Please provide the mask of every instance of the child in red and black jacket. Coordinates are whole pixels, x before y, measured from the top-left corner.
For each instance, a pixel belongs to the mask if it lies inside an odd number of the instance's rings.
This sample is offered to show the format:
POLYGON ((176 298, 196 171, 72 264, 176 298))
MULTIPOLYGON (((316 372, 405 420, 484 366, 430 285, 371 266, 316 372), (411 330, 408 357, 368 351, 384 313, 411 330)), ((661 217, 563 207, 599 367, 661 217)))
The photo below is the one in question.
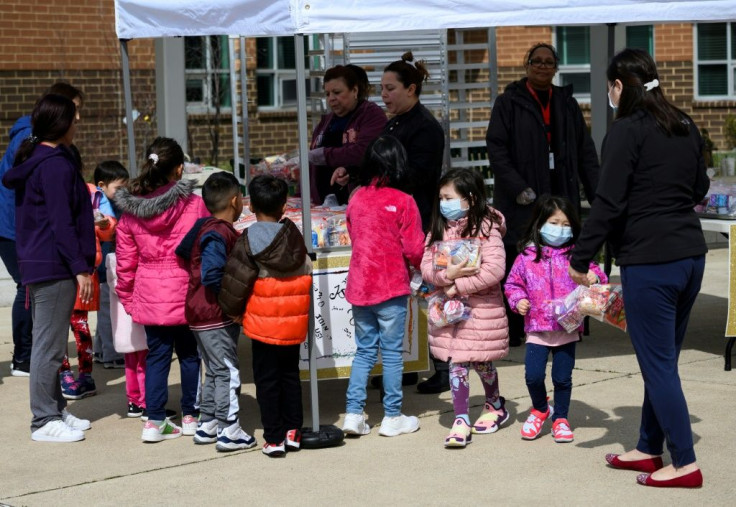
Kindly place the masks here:
POLYGON ((264 432, 263 453, 271 457, 284 455, 287 449, 293 451, 300 449, 303 412, 299 371, 300 346, 306 339, 312 287, 312 267, 301 232, 291 220, 282 217, 286 207, 288 188, 285 181, 269 175, 260 175, 253 179, 248 188, 251 200, 250 208, 256 215, 257 222, 245 231, 236 243, 226 266, 219 298, 223 311, 234 318, 243 318, 243 331, 252 341, 254 379, 264 432))
POLYGON ((203 185, 202 194, 205 205, 212 215, 198 220, 176 250, 177 255, 189 261, 190 274, 186 300, 185 317, 195 337, 206 368, 198 426, 193 438, 196 444, 216 443, 216 449, 223 452, 249 448, 256 445, 256 439, 242 429, 239 422, 239 405, 238 400, 241 385, 237 349, 240 327, 234 320, 224 314, 217 300, 227 259, 238 237, 238 233, 232 225, 242 212, 243 204, 238 180, 231 173, 217 172, 210 176, 203 185))

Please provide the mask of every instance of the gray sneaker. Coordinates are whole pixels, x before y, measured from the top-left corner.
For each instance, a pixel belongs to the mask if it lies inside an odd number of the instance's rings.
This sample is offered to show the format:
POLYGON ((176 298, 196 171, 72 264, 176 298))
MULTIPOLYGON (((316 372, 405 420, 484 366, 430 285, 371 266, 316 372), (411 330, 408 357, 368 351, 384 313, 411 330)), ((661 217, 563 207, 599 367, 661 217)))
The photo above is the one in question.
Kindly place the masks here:
POLYGON ((347 413, 345 417, 344 423, 342 428, 343 432, 349 435, 366 435, 370 433, 370 426, 366 422, 364 416, 361 414, 347 413))
POLYGON ((384 417, 380 426, 379 435, 390 437, 397 436, 401 434, 411 433, 417 431, 419 428, 419 421, 417 417, 402 415, 392 417, 384 417))

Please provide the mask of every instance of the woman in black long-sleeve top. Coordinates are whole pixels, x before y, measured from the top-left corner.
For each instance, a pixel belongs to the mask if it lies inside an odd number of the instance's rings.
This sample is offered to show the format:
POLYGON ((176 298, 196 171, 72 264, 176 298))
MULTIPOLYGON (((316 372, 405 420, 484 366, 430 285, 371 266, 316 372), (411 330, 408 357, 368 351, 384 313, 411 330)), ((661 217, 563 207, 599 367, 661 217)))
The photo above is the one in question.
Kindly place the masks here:
POLYGON ((705 196, 709 186, 702 151, 703 143, 697 128, 689 117, 666 101, 662 93, 655 64, 645 51, 627 49, 614 56, 607 70, 610 104, 618 106, 617 116, 603 143, 601 176, 590 214, 572 255, 570 274, 576 282, 587 285, 586 274, 589 262, 605 241, 610 242, 616 262, 620 266, 628 328, 645 386, 639 440, 636 448, 620 455, 609 454, 605 458, 612 467, 647 472, 636 477, 639 483, 659 487, 698 487, 702 485, 702 475, 696 463, 689 415, 678 372, 678 361, 691 309, 701 286, 707 250, 700 223, 692 207, 705 196), (664 468, 661 457, 665 440, 673 463, 664 468))

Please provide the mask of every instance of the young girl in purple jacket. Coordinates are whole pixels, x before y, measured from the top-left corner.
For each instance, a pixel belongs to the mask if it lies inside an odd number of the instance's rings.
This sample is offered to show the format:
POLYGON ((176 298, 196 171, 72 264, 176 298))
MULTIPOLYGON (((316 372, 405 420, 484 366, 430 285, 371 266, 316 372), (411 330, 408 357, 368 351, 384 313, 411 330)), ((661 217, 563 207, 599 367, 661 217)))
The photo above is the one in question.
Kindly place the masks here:
POLYGON ((493 362, 506 356, 508 352, 508 326, 501 285, 505 270, 505 253, 502 238, 506 231, 504 216, 488 205, 482 177, 478 171, 467 169, 452 169, 439 180, 439 192, 434 205, 432 219, 421 267, 423 279, 444 291, 448 297, 463 296, 467 298, 465 304, 471 308, 470 318, 456 324, 430 330, 429 339, 432 356, 442 361, 449 361, 449 379, 455 415, 454 425, 443 443, 448 448, 465 447, 471 440, 472 433, 494 433, 509 417, 504 398, 499 395, 497 371, 493 362), (456 240, 462 238, 480 238, 480 266, 468 268, 467 260, 459 264, 449 264, 446 269, 435 270, 431 245, 436 241, 456 240), (469 371, 474 369, 482 380, 486 401, 479 417, 471 427, 469 416, 469 371))
MULTIPOLYGON (((516 259, 506 281, 505 292, 511 309, 525 317, 526 346, 525 363, 525 379, 532 401, 533 407, 521 430, 522 439, 533 440, 539 436, 544 422, 548 419, 552 419, 552 434, 555 442, 571 442, 574 437, 567 419, 572 387, 572 372, 575 361, 575 347, 580 338, 581 328, 569 333, 557 322, 550 301, 565 297, 578 286, 568 275, 571 251, 581 229, 580 220, 571 202, 565 198, 553 196, 542 196, 533 209, 531 221, 519 243, 520 254, 516 259), (545 373, 548 356, 552 352, 552 379, 554 387, 554 410, 548 403, 545 384, 545 373)), ((591 263, 588 278, 590 283, 607 282, 607 278, 596 263, 591 263)))

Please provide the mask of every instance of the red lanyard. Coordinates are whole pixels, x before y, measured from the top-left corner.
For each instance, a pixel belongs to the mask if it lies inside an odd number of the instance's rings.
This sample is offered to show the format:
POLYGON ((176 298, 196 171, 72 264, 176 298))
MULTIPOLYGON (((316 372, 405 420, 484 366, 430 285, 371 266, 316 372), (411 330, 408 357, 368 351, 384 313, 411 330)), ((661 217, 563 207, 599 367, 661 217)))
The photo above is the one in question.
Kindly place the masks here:
POLYGON ((543 119, 545 127, 548 143, 551 147, 551 112, 550 110, 552 94, 552 88, 549 89, 549 97, 546 106, 543 106, 536 92, 530 85, 527 80, 526 86, 532 96, 536 101, 539 105, 542 111, 543 119))

